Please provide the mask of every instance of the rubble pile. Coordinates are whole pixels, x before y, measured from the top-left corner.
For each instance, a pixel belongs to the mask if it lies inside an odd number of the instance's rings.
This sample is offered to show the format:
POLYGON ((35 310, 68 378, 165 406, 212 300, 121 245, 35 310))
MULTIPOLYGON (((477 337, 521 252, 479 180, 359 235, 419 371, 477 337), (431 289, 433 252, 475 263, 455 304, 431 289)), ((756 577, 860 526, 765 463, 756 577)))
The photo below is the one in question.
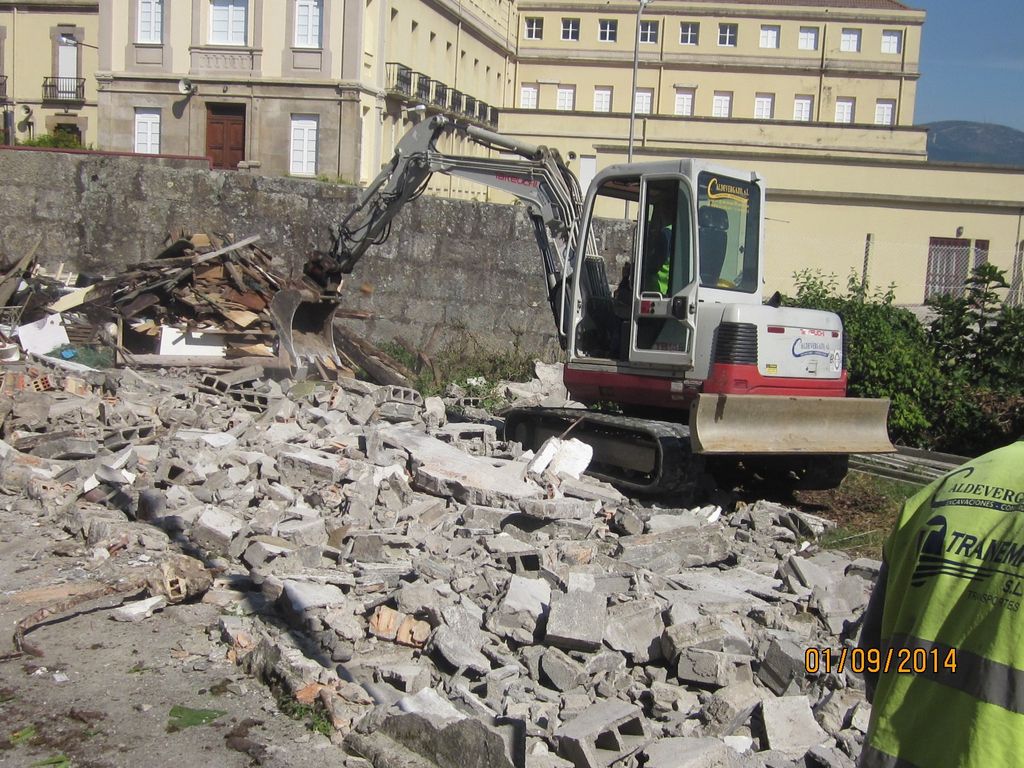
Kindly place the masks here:
POLYGON ((719 506, 674 510, 642 504, 579 472, 589 459, 587 448, 574 440, 552 441, 535 455, 500 439, 493 424, 448 421, 446 403, 409 389, 342 378, 333 383, 273 381, 257 367, 221 374, 196 371, 159 376, 127 370, 68 373, 57 368, 8 374, 1 402, 0 488, 29 514, 52 515, 90 547, 95 560, 180 546, 203 555, 219 575, 202 599, 224 608, 218 630, 230 657, 269 684, 324 708, 354 762, 363 766, 515 766, 599 768, 616 764, 661 768, 692 766, 853 766, 869 713, 860 678, 829 663, 851 642, 879 565, 812 546, 827 524, 819 518, 765 501, 724 512, 719 506))

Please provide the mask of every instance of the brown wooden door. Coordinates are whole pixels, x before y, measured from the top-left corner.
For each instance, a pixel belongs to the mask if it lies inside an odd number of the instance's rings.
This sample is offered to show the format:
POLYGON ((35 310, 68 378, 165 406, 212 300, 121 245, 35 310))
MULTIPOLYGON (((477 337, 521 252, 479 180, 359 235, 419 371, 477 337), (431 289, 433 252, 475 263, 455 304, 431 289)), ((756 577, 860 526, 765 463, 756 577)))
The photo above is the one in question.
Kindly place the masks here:
POLYGON ((238 163, 245 159, 245 109, 243 105, 207 105, 206 154, 210 158, 214 168, 232 170, 237 169, 238 163))

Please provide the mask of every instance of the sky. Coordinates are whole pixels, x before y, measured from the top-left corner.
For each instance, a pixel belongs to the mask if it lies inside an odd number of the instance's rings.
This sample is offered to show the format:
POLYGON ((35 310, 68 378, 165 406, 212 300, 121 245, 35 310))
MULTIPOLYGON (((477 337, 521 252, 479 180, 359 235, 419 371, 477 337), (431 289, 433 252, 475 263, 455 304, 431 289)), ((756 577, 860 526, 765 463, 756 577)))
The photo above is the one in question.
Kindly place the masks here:
POLYGON ((915 118, 917 124, 946 120, 966 120, 1001 124, 1024 131, 1024 0, 900 0, 907 6, 926 11, 921 54, 921 77, 918 84, 915 118))

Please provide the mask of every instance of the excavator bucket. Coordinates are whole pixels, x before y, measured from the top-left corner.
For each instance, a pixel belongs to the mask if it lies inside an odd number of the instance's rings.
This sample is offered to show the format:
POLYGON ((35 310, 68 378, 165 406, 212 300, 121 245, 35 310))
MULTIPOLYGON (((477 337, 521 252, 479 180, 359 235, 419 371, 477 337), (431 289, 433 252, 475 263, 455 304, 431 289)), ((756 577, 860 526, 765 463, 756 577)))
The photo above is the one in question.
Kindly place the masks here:
POLYGON ((887 433, 888 399, 710 394, 700 394, 690 410, 690 435, 693 452, 706 454, 834 454, 895 452, 887 433))
POLYGON ((305 289, 285 288, 275 294, 270 305, 270 312, 278 334, 281 355, 286 358, 290 368, 294 370, 319 359, 338 359, 337 351, 334 343, 333 328, 335 314, 339 305, 339 300, 305 289))

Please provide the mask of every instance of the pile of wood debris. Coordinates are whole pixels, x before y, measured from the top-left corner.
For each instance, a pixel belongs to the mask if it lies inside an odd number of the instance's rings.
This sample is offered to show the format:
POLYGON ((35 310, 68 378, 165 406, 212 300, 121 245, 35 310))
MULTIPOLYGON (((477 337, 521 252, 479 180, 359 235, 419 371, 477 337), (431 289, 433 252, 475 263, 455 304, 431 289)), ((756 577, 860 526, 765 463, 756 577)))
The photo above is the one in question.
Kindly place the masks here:
POLYGON ((10 347, 15 334, 25 352, 45 355, 69 345, 104 344, 115 350, 118 364, 236 368, 254 364, 296 370, 299 361, 292 338, 292 320, 296 321, 295 337, 314 335, 319 343, 314 369, 325 378, 354 374, 357 369, 371 372, 379 382, 408 386, 411 373, 357 335, 332 323, 335 317, 365 319, 366 314, 339 309, 336 298, 320 296, 302 281, 288 277, 274 267, 272 257, 257 245, 258 235, 235 241, 227 236, 203 233, 170 236, 163 249, 152 261, 131 265, 122 274, 97 280, 82 280, 69 291, 65 284, 35 268, 32 254, 28 254, 0 276, 0 305, 7 313, 5 339, 10 347), (319 309, 323 325, 311 333, 296 313, 319 309))

